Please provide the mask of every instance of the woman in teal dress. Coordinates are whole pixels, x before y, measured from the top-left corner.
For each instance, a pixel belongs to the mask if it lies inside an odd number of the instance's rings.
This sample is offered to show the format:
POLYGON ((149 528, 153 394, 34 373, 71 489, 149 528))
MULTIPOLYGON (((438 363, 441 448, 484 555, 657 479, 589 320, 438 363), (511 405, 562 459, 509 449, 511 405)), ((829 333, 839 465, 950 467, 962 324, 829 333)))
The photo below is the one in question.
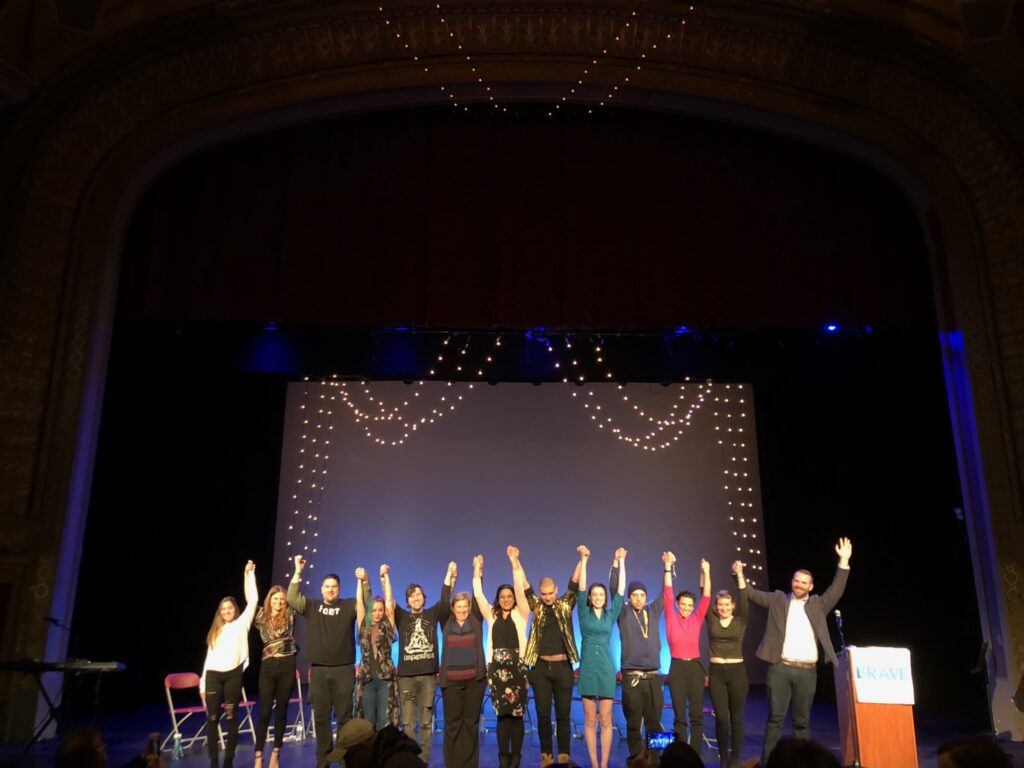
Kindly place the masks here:
POLYGON ((595 768, 607 768, 612 745, 612 707, 616 686, 616 674, 610 650, 610 638, 622 606, 626 579, 624 575, 626 549, 620 548, 615 553, 614 567, 620 568, 618 591, 608 605, 608 589, 602 584, 595 583, 587 587, 587 564, 590 554, 588 547, 580 546, 579 589, 577 604, 582 641, 577 689, 583 701, 585 720, 584 734, 591 765, 595 768), (601 725, 601 754, 599 763, 597 749, 597 731, 598 717, 601 725))

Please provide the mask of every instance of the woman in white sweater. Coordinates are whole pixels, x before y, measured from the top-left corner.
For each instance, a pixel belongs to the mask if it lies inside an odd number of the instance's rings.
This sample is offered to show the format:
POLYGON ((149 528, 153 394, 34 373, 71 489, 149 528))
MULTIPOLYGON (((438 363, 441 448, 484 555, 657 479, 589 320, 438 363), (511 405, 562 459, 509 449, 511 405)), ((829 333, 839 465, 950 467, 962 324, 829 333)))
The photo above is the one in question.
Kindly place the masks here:
MULTIPOLYGON (((475 600, 488 626, 488 634, 485 647, 491 701, 498 719, 497 736, 499 755, 499 768, 517 768, 520 762, 524 731, 523 717, 527 701, 527 672, 522 660, 525 653, 527 622, 531 613, 525 595, 518 595, 512 585, 503 584, 497 588, 494 606, 488 602, 482 588, 483 555, 477 555, 474 559, 473 587, 475 600)), ((514 569, 518 562, 518 549, 509 546, 507 552, 514 569)))
POLYGON ((207 652, 200 683, 200 690, 204 698, 208 716, 207 743, 211 768, 218 768, 218 741, 217 730, 221 706, 223 702, 228 729, 225 751, 224 768, 231 768, 238 739, 238 704, 241 698, 242 674, 249 661, 248 635, 258 604, 258 595, 255 579, 254 564, 250 559, 244 569, 245 610, 240 613, 235 599, 229 596, 221 600, 207 636, 207 652))

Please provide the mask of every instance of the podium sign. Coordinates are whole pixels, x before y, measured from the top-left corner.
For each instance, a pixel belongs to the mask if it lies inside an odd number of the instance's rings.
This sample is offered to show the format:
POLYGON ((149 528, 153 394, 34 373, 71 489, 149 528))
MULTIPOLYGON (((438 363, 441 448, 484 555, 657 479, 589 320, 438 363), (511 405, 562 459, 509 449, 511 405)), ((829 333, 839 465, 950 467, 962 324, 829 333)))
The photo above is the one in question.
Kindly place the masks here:
POLYGON ((918 764, 913 717, 914 696, 909 653, 908 649, 875 647, 860 648, 849 646, 840 655, 835 670, 835 678, 843 764, 861 764, 870 768, 917 768, 918 764))
POLYGON ((852 678, 855 700, 861 703, 896 704, 914 705, 914 690, 910 664, 910 651, 904 648, 872 647, 859 648, 851 647, 855 661, 852 667, 852 678))

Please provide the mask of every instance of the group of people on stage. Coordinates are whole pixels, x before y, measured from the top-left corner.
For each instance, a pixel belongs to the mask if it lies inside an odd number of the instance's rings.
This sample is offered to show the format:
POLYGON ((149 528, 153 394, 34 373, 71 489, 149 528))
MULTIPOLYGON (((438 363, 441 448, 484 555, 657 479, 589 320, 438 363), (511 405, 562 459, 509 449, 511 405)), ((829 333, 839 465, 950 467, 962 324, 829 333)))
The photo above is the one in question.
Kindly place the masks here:
MULTIPOLYGON (((843 537, 834 548, 840 561, 833 582, 821 596, 813 595, 813 577, 806 569, 794 572, 790 592, 763 592, 747 585, 741 561, 731 564, 737 588, 712 594, 709 562, 701 560, 699 597, 686 589, 674 594, 675 554, 663 552, 663 592, 649 604, 646 585, 626 577, 627 549, 616 549, 607 587, 588 575, 589 548, 577 547, 578 561, 564 595, 550 576, 531 586, 514 545, 507 548, 513 582, 499 585, 491 604, 483 589, 484 556, 473 557, 473 592, 452 593, 458 574, 456 562, 448 563, 438 601, 428 607, 424 588, 414 582, 405 589, 405 607, 395 604, 388 565, 379 566, 382 595, 373 598, 365 568, 355 568, 356 597, 339 599, 340 578, 331 572, 322 579, 320 600, 299 592, 305 560, 298 555, 289 587, 272 586, 260 610, 252 561, 244 569, 245 610, 229 597, 222 599, 207 637, 207 653, 201 685, 211 726, 215 727, 223 702, 227 727, 224 766, 231 768, 238 736, 238 705, 243 671, 248 664, 248 631, 255 622, 264 645, 259 681, 260 718, 256 733, 255 768, 261 768, 271 716, 276 720, 269 768, 277 768, 296 668, 295 615, 307 620, 307 656, 310 663, 309 695, 314 715, 318 768, 332 762, 332 709, 340 727, 356 713, 378 729, 400 725, 410 739, 418 734, 423 762, 430 763, 435 685, 442 687, 444 764, 452 768, 479 764, 479 725, 486 688, 496 715, 499 766, 515 768, 520 764, 529 685, 533 689, 542 766, 570 761, 570 706, 575 686, 583 702, 585 744, 592 767, 607 768, 612 742, 612 707, 618 685, 609 641, 615 624, 621 637, 621 698, 631 755, 643 748, 642 732, 662 731, 663 681, 660 670, 662 614, 672 660, 668 676, 676 736, 700 751, 703 738, 703 689, 710 687, 721 766, 738 766, 743 740, 743 715, 748 686, 742 650, 750 602, 767 609, 767 628, 756 654, 767 663, 768 713, 763 752, 766 758, 779 740, 786 711, 792 709, 794 735, 806 738, 820 646, 829 662, 837 661, 824 620, 845 589, 853 545, 843 537), (711 667, 706 673, 700 657, 700 631, 707 626, 711 667), (577 650, 573 625, 575 607, 582 640, 577 650), (398 641, 398 666, 392 662, 392 644, 398 641), (357 637, 363 659, 355 669, 357 637)), ((218 767, 218 738, 207 738, 211 767, 218 767)))

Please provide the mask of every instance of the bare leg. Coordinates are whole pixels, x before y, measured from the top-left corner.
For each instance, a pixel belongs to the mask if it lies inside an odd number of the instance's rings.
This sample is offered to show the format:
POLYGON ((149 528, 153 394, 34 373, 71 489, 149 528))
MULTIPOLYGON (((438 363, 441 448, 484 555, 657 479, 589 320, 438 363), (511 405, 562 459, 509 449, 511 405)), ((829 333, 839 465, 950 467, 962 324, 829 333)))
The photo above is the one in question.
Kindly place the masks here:
POLYGON ((603 698, 599 700, 599 712, 601 732, 601 755, 600 768, 608 768, 609 757, 611 752, 613 739, 612 714, 613 700, 608 698, 603 698))
POLYGON ((597 751, 597 700, 593 698, 583 698, 583 706, 585 719, 584 726, 584 733, 585 741, 592 768, 598 768, 599 765, 597 751))

